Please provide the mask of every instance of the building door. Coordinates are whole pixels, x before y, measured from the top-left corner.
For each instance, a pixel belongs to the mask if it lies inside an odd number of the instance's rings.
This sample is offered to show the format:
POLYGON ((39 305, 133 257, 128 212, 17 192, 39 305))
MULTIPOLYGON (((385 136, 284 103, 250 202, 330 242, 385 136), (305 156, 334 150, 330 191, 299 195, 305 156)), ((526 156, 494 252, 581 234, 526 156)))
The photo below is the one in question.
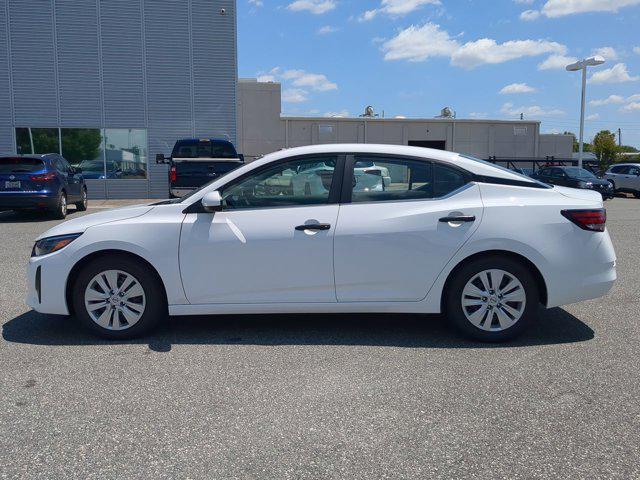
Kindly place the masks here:
POLYGON ((425 141, 419 140, 420 141, 413 140, 409 140, 408 143, 409 146, 414 146, 419 147, 436 149, 441 150, 446 150, 446 140, 423 140, 425 141))

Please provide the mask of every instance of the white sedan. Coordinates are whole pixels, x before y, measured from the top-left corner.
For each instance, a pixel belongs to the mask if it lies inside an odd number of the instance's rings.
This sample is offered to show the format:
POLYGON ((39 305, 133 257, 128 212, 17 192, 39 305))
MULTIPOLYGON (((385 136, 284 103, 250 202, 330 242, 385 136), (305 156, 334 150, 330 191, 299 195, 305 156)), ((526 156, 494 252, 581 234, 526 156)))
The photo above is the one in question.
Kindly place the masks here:
MULTIPOLYGON (((42 313, 73 315, 95 333, 110 338, 128 338, 147 332, 168 315, 363 312, 444 313, 463 334, 485 341, 499 341, 514 337, 535 321, 540 305, 549 308, 606 295, 616 279, 616 257, 605 225, 606 214, 598 192, 551 186, 465 155, 414 147, 354 144, 334 144, 296 148, 274 153, 237 169, 181 199, 117 209, 73 219, 50 229, 36 240, 28 270, 28 305, 42 313), (272 190, 280 177, 306 171, 319 162, 330 167, 317 171, 328 188, 272 190), (358 166, 374 164, 388 173, 384 189, 361 189, 358 184, 366 181, 358 166)), ((371 184, 379 182, 380 172, 372 172, 371 184)))

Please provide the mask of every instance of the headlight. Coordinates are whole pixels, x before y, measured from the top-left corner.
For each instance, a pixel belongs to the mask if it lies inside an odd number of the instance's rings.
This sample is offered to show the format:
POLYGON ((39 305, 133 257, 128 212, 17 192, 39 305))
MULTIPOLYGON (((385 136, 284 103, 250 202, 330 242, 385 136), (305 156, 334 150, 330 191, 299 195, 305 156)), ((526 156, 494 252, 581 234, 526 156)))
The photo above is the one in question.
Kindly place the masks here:
POLYGON ((34 257, 40 256, 55 252, 65 247, 80 236, 83 233, 81 233, 62 235, 44 238, 37 241, 36 242, 32 250, 31 256, 34 257))
POLYGON ((593 188, 593 183, 591 182, 578 181, 578 186, 581 188, 585 188, 589 189, 593 188))

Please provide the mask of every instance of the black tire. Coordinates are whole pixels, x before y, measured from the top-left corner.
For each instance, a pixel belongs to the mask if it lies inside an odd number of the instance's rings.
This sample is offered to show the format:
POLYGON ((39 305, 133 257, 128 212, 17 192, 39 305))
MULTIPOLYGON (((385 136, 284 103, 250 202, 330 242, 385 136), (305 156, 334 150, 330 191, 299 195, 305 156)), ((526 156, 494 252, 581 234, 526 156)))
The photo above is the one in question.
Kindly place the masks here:
POLYGON ((75 203, 75 204, 77 211, 86 211, 88 207, 87 191, 86 187, 83 187, 81 192, 82 200, 79 202, 75 203))
POLYGON ((636 199, 640 199, 640 191, 634 191, 634 193, 633 194, 636 199))
POLYGON ((65 192, 60 192, 55 206, 50 215, 55 219, 65 219, 67 214, 67 197, 65 192))
MULTIPOLYGON (((75 316, 83 326, 93 333, 104 338, 114 340, 130 339, 141 336, 151 331, 168 317, 167 303, 164 288, 156 273, 141 261, 124 255, 112 255, 108 257, 100 257, 92 261, 83 267, 77 276, 71 293, 75 316), (138 281, 144 292, 146 303, 141 317, 136 323, 118 330, 103 327, 92 319, 85 305, 85 291, 96 275, 109 270, 117 270, 133 276, 138 281)), ((119 316, 117 325, 121 327, 121 320, 125 317, 119 316)), ((117 321, 113 318, 113 322, 117 321)))
MULTIPOLYGON (((467 337, 484 342, 500 342, 510 340, 523 333, 537 318, 540 306, 539 288, 533 274, 525 264, 517 260, 507 257, 492 255, 473 260, 454 272, 453 276, 447 284, 447 292, 445 300, 446 315, 450 323, 460 332, 467 337), (473 324, 466 316, 462 305, 463 291, 468 282, 472 280, 478 273, 493 269, 498 269, 506 272, 517 279, 523 287, 526 300, 523 311, 519 319, 509 327, 502 330, 485 330, 473 324)), ((492 314, 492 323, 497 321, 496 315, 492 314)), ((488 315, 484 318, 489 319, 488 315)))

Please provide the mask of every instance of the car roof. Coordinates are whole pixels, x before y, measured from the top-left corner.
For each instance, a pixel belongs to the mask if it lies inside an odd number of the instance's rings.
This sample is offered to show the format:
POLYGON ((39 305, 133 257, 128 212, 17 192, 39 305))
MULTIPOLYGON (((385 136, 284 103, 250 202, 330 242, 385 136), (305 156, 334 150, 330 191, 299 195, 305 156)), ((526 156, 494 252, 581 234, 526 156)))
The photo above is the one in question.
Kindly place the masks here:
POLYGON ((615 167, 626 166, 633 166, 640 167, 640 163, 616 163, 618 164, 611 165, 609 168, 609 170, 615 167))
POLYGON ((421 147, 398 145, 370 144, 325 144, 290 148, 281 150, 267 155, 247 165, 258 165, 268 163, 289 157, 329 153, 382 154, 415 157, 438 161, 458 166, 474 174, 527 182, 537 184, 535 180, 502 167, 497 166, 488 162, 454 152, 421 147))
POLYGON ((202 141, 223 143, 233 145, 233 143, 228 140, 219 138, 194 137, 192 138, 182 138, 177 140, 176 143, 179 142, 185 141, 196 142, 202 141))

